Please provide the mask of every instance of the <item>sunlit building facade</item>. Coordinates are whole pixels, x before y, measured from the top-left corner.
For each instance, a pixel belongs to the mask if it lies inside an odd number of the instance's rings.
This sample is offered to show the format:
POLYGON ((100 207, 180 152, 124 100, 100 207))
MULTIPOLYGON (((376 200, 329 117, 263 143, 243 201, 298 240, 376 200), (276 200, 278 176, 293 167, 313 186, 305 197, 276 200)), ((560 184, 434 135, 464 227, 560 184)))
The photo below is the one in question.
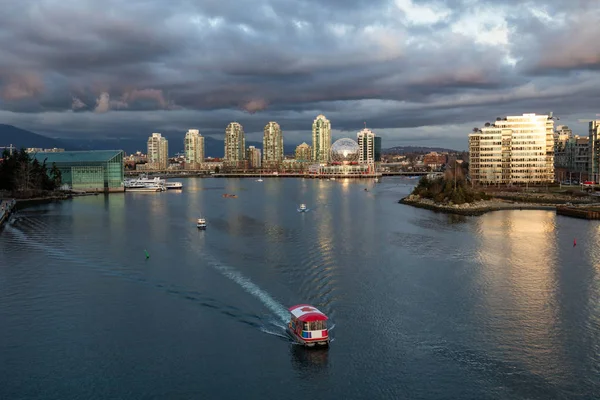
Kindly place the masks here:
POLYGON ((304 142, 303 143, 297 146, 295 150, 295 159, 299 161, 310 161, 312 158, 312 151, 311 146, 304 142))
POLYGON ((249 165, 250 168, 260 168, 261 166, 261 153, 260 149, 259 149, 254 146, 249 146, 247 150, 247 158, 249 165))
POLYGON ((369 129, 366 128, 357 133, 357 142, 360 148, 359 155, 359 164, 366 164, 374 166, 381 161, 381 137, 377 136, 369 129))
POLYGON ((264 127, 263 144, 263 166, 271 168, 279 166, 282 163, 284 156, 283 137, 281 129, 278 123, 271 121, 264 127))
POLYGON ((205 149, 204 138, 199 132, 199 130, 194 129, 190 129, 186 134, 184 140, 184 147, 186 168, 196 168, 204 162, 205 154, 205 149))
POLYGON ((151 169, 163 170, 167 169, 168 165, 168 140, 159 133, 152 133, 147 142, 147 148, 148 168, 151 169))
POLYGON ((326 163, 330 161, 331 137, 331 122, 322 114, 317 116, 313 123, 312 130, 312 153, 311 157, 313 161, 321 163, 326 163))
POLYGON ((589 175, 589 179, 594 180, 594 182, 600 182, 600 120, 589 121, 588 131, 589 149, 589 165, 588 169, 589 175))
POLYGON ((555 146, 554 121, 547 115, 524 114, 520 116, 509 116, 499 119, 492 124, 488 123, 481 129, 476 128, 469 136, 469 150, 470 176, 473 183, 478 184, 503 184, 548 183, 554 181, 554 150, 555 146))
POLYGON ((245 137, 243 128, 241 124, 237 122, 232 122, 226 127, 225 135, 224 164, 228 166, 239 166, 243 164, 246 158, 245 143, 245 137))

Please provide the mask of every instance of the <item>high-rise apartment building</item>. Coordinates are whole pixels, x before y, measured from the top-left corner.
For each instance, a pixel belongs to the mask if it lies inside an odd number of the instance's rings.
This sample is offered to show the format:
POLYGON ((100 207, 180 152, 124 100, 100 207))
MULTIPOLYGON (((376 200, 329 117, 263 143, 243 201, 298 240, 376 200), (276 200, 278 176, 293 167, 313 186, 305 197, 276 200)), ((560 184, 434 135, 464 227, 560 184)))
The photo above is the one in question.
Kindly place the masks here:
POLYGON ((242 165, 246 158, 244 129, 241 124, 237 122, 231 122, 227 127, 225 133, 225 141, 224 162, 230 166, 237 166, 242 165))
POLYGON ((500 184, 523 183, 546 183, 554 181, 554 120, 547 115, 525 114, 519 116, 509 116, 499 119, 492 124, 487 123, 483 129, 475 129, 473 133, 469 134, 469 150, 470 176, 473 183, 500 184))
POLYGON ((589 179, 599 183, 600 179, 600 120, 594 120, 589 122, 588 130, 589 146, 588 155, 589 153, 589 167, 588 169, 589 179))
POLYGON ((381 161, 381 138, 377 136, 369 129, 365 128, 357 133, 357 142, 359 146, 359 164, 374 164, 381 161))
POLYGON ((263 144, 263 165, 266 167, 277 167, 283 160, 284 156, 283 137, 281 129, 278 123, 271 121, 264 127, 263 144))
POLYGON ((303 142, 303 143, 297 146, 295 150, 295 159, 299 161, 311 161, 313 154, 311 148, 307 143, 303 142))
POLYGON ((247 150, 247 157, 246 157, 249 162, 249 167, 252 168, 260 168, 261 166, 261 153, 260 149, 259 149, 254 146, 249 146, 247 150))
POLYGON ((168 140, 159 133, 152 133, 147 142, 147 156, 150 169, 167 169, 168 165, 168 140))
POLYGON ((186 134, 184 140, 184 147, 186 167, 191 169, 199 167, 197 166, 204 162, 205 155, 204 138, 199 132, 199 130, 194 129, 190 129, 186 134))
POLYGON ((318 115, 313 123, 312 130, 312 160, 321 163, 326 163, 330 161, 331 139, 331 125, 324 115, 318 115))

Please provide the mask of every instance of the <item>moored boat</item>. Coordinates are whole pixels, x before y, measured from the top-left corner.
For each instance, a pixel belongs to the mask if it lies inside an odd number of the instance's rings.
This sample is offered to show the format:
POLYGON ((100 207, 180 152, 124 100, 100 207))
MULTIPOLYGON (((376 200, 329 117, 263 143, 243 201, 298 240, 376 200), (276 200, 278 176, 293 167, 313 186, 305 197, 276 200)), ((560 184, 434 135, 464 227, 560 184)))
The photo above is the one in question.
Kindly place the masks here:
POLYGON ((301 344, 309 347, 318 346, 328 346, 330 341, 329 332, 327 325, 328 317, 316 308, 307 304, 294 305, 288 309, 291 315, 287 330, 295 340, 301 344))
POLYGON ((156 192, 163 191, 165 190, 163 186, 148 184, 137 183, 133 183, 126 186, 125 187, 125 191, 140 192, 156 192))
POLYGON ((166 181, 164 184, 164 185, 167 190, 172 189, 182 189, 183 187, 183 186, 182 182, 170 182, 166 181))

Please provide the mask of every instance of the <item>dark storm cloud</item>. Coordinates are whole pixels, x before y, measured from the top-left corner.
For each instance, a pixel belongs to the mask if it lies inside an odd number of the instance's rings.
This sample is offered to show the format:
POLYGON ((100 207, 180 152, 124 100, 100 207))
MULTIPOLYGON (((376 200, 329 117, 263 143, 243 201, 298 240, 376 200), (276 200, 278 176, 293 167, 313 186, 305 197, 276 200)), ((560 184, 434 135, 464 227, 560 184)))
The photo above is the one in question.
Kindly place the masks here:
POLYGON ((0 114, 3 122, 21 124, 24 128, 105 135, 123 132, 146 134, 153 131, 198 128, 205 134, 221 134, 228 121, 242 121, 247 132, 260 132, 265 123, 274 119, 288 132, 308 132, 316 114, 325 113, 336 130, 357 131, 365 123, 384 134, 402 128, 484 122, 506 114, 553 111, 568 116, 592 111, 599 90, 600 44, 600 3, 593 1, 442 0, 429 2, 404 0, 302 0, 222 1, 144 0, 95 2, 82 0, 19 0, 5 5, 0 17, 0 114))

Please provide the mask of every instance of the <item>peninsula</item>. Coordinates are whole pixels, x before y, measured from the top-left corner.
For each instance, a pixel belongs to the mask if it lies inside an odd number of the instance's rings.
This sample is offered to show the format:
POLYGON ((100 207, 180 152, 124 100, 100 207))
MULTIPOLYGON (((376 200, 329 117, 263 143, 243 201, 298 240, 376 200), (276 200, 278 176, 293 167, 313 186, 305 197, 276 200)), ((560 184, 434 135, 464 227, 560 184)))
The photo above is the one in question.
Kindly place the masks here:
POLYGON ((458 170, 456 177, 451 171, 447 171, 443 177, 433 179, 426 177, 422 178, 409 196, 402 198, 399 203, 436 211, 462 215, 478 216, 491 211, 504 210, 521 210, 525 209, 552 210, 561 209, 561 214, 585 218, 581 212, 562 212, 572 210, 595 212, 600 204, 600 199, 580 191, 549 186, 531 189, 525 192, 523 187, 472 187, 458 170))

